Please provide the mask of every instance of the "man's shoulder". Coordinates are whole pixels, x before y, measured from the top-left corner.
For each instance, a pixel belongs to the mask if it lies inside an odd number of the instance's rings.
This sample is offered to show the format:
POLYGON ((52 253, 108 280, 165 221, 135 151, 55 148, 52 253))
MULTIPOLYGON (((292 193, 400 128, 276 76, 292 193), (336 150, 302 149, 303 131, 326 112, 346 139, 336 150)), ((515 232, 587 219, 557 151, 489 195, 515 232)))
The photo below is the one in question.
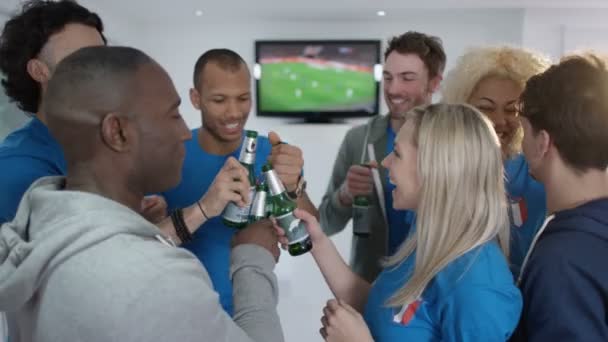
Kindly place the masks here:
POLYGON ((7 164, 26 167, 30 164, 46 164, 56 167, 60 164, 64 163, 63 153, 60 146, 52 137, 38 134, 31 123, 9 134, 0 144, 0 167, 6 166, 7 164))
MULTIPOLYGON (((603 237, 592 234, 575 226, 569 227, 565 227, 564 223, 554 225, 550 222, 535 246, 531 256, 530 263, 545 265, 549 264, 567 266, 585 267, 594 264, 608 256, 608 243, 603 237)), ((583 224, 586 222, 577 222, 583 224)))
POLYGON ((59 319, 81 319, 83 328, 94 329, 100 326, 110 325, 116 327, 117 331, 125 331, 134 327, 125 324, 139 318, 144 320, 147 313, 152 314, 163 307, 180 312, 184 312, 199 309, 200 303, 218 303, 218 297, 204 268, 197 259, 184 249, 165 245, 158 241, 131 234, 119 234, 81 251, 56 267, 44 284, 44 298, 40 308, 54 308, 70 303, 66 310, 60 310, 59 319), (172 306, 179 297, 184 302, 183 297, 188 297, 194 308, 172 306), (99 317, 99 310, 105 311, 103 315, 99 317))
POLYGON ((365 135, 373 132, 377 134, 379 131, 384 132, 386 131, 388 121, 386 115, 375 115, 366 122, 362 124, 357 125, 353 127, 348 130, 345 136, 345 140, 351 141, 355 141, 362 140, 365 136, 365 135))
POLYGON ((116 288, 130 288, 136 291, 144 290, 149 287, 151 282, 160 277, 168 277, 179 283, 181 278, 194 276, 200 279, 202 286, 209 283, 209 278, 204 268, 196 258, 189 252, 181 248, 166 245, 158 240, 126 233, 114 235, 74 255, 57 269, 58 274, 65 280, 71 279, 74 287, 82 289, 93 289, 97 287, 97 291, 106 292, 104 283, 108 281, 117 284, 116 288))
POLYGON ((3 194, 0 200, 0 222, 11 220, 23 195, 32 184, 40 177, 61 175, 60 166, 53 160, 25 154, 21 155, 4 155, 0 154, 0 189, 2 189, 3 194))

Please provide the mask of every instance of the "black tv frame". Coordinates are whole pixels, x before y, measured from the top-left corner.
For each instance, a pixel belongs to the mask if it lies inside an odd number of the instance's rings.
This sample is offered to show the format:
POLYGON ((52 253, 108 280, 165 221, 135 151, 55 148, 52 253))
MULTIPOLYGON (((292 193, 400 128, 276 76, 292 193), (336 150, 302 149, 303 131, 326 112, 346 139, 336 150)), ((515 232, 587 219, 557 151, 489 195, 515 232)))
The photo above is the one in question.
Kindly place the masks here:
MULTIPOLYGON (((257 77, 255 80, 256 102, 256 116, 263 117, 298 118, 303 118, 306 122, 319 123, 323 123, 350 118, 373 117, 379 113, 380 101, 380 81, 376 81, 375 97, 376 99, 375 107, 372 113, 364 111, 292 111, 288 112, 280 111, 262 111, 260 108, 260 81, 257 77)), ((375 45, 377 50, 377 56, 375 64, 381 64, 381 40, 365 39, 366 40, 347 39, 315 40, 302 39, 298 40, 255 40, 255 64, 259 64, 260 54, 260 45, 283 45, 292 44, 296 45, 308 44, 312 45, 319 44, 340 44, 351 45, 360 44, 375 45)))

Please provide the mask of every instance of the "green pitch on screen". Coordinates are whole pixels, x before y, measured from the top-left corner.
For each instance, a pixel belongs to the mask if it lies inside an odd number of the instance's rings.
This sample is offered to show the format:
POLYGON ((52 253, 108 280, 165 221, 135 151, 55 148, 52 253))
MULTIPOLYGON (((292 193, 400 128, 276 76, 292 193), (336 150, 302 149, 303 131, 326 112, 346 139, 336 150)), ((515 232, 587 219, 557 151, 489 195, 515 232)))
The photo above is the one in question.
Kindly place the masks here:
POLYGON ((303 63, 286 63, 271 63, 262 65, 262 73, 260 89, 260 108, 265 111, 295 111, 336 110, 344 110, 357 107, 370 106, 375 99, 375 82, 371 73, 341 69, 328 66, 324 67, 314 66, 303 63))

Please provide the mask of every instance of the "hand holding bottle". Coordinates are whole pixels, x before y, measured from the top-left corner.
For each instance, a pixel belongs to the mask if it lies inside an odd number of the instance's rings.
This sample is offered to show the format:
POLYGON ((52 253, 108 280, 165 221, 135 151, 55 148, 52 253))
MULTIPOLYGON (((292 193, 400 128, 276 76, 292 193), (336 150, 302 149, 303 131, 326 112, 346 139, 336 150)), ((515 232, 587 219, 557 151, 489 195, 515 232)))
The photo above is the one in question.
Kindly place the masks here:
MULTIPOLYGON (((318 221, 313 215, 304 210, 300 209, 295 209, 293 213, 296 218, 301 220, 304 224, 311 240, 313 247, 317 244, 323 240, 328 238, 322 230, 318 221)), ((276 219, 272 218, 275 230, 277 234, 279 243, 280 243, 285 250, 287 247, 289 242, 286 236, 285 232, 277 223, 276 219)))
POLYGON ((271 154, 269 157, 269 161, 273 166, 280 179, 288 191, 292 191, 296 188, 301 175, 304 163, 303 156, 301 149, 293 145, 282 143, 278 134, 274 132, 269 132, 268 138, 272 146, 271 154))
POLYGON ((248 178, 248 170, 240 164, 234 157, 229 157, 222 168, 217 175, 205 195, 201 198, 200 202, 209 218, 220 215, 228 203, 232 201, 236 203, 240 206, 247 206, 249 199, 249 194, 251 185, 248 178))
POLYGON ((347 206, 353 205, 352 204, 354 196, 363 195, 370 195, 373 190, 373 181, 371 168, 377 168, 377 161, 370 161, 368 166, 360 165, 352 165, 347 172, 346 178, 339 190, 339 198, 342 205, 347 206))

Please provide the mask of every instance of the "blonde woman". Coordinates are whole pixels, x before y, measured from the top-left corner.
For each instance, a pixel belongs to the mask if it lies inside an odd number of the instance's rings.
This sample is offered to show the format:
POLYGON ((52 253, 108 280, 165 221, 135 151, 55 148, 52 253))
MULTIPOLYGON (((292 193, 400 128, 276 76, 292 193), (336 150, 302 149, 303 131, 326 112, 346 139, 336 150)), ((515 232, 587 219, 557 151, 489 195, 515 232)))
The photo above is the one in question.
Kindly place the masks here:
POLYGON ((295 213, 306 223, 313 243, 312 254, 337 300, 330 300, 324 310, 321 333, 326 341, 351 342, 366 341, 504 341, 510 336, 518 321, 522 305, 520 293, 515 286, 503 253, 508 253, 508 222, 504 192, 500 143, 490 121, 474 108, 466 105, 440 105, 414 110, 407 114, 405 123, 397 134, 394 151, 381 163, 389 170, 390 181, 396 186, 392 196, 395 209, 408 209, 417 211, 416 230, 387 262, 378 279, 371 285, 351 271, 339 255, 331 240, 324 234, 314 216, 299 210, 295 213))
POLYGON ((456 64, 447 75, 442 88, 442 102, 451 103, 467 103, 474 106, 487 116, 492 122, 501 142, 505 163, 506 183, 509 205, 508 209, 511 229, 510 258, 510 267, 516 278, 519 274, 522 262, 536 233, 542 225, 546 216, 546 197, 544 187, 529 175, 528 165, 521 153, 521 145, 523 134, 519 121, 517 103, 526 83, 529 78, 546 70, 551 63, 541 55, 524 49, 504 46, 505 47, 483 47, 471 49, 457 60, 456 64))

